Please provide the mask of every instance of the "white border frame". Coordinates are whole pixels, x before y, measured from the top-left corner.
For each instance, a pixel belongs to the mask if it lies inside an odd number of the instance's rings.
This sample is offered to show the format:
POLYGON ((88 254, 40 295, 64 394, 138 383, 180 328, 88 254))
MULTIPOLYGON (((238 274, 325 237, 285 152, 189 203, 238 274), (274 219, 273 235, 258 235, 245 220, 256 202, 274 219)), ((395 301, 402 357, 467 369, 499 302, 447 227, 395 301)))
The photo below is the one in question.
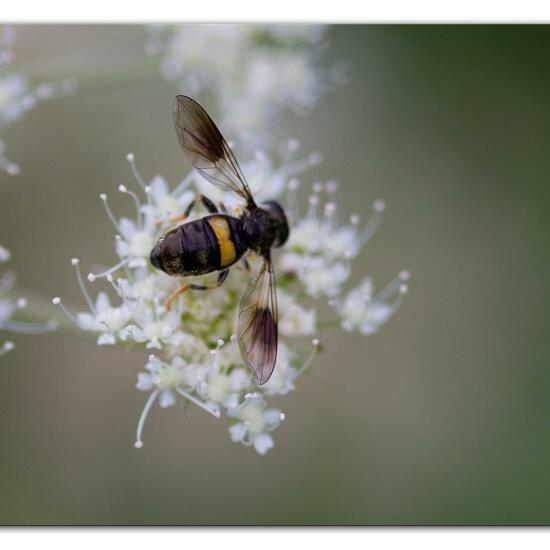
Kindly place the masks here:
POLYGON ((502 0, 465 0, 452 2, 437 0, 388 0, 384 2, 372 2, 357 0, 339 0, 335 2, 284 0, 272 0, 265 2, 210 0, 206 2, 183 0, 156 0, 150 3, 139 0, 95 0, 91 2, 76 2, 72 0, 21 0, 17 2, 3 0, 0 20, 5 21, 27 23, 50 22, 129 23, 133 22, 202 21, 245 22, 251 21, 310 22, 344 23, 421 22, 431 23, 490 22, 510 23, 550 21, 550 3, 545 0, 525 0, 513 2, 502 0))

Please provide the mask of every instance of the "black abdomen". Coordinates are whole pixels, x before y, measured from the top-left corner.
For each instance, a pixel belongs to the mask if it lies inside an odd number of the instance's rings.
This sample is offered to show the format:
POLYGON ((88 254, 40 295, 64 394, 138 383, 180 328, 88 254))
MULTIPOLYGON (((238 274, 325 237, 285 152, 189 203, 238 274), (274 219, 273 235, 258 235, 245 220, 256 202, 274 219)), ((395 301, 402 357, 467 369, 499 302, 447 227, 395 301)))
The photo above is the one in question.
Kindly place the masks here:
POLYGON ((158 240, 150 255, 152 265, 170 275, 177 276, 200 275, 227 268, 238 260, 248 248, 244 243, 242 236, 241 223, 239 219, 230 216, 219 214, 213 214, 184 224, 168 232, 158 240))
POLYGON ((199 275, 226 268, 236 262, 246 250, 240 239, 237 219, 226 215, 216 214, 198 219, 183 225, 178 228, 181 245, 181 255, 182 275, 199 275))
POLYGON ((215 235, 210 226, 203 218, 184 224, 178 228, 178 239, 181 244, 181 256, 180 256, 182 271, 181 275, 198 275, 210 272, 216 270, 220 262, 220 254, 215 235))

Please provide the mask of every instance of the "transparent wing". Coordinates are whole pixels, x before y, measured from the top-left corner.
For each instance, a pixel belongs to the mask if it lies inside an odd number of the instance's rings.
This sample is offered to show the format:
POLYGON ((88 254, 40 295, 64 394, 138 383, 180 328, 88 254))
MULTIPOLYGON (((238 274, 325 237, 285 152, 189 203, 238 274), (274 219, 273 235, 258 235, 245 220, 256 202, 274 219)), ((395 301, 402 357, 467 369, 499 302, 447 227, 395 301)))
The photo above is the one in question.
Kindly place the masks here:
POLYGON ((194 100, 186 96, 178 95, 174 103, 173 116, 175 128, 179 143, 187 157, 196 170, 211 183, 225 191, 231 190, 245 199, 249 205, 255 205, 249 188, 233 153, 217 127, 205 110, 194 100))
POLYGON ((251 280, 241 300, 238 321, 238 338, 241 354, 244 361, 253 372, 259 385, 266 383, 269 379, 274 369, 277 355, 278 337, 277 325, 278 319, 275 280, 272 264, 268 252, 262 267, 257 277, 251 280))

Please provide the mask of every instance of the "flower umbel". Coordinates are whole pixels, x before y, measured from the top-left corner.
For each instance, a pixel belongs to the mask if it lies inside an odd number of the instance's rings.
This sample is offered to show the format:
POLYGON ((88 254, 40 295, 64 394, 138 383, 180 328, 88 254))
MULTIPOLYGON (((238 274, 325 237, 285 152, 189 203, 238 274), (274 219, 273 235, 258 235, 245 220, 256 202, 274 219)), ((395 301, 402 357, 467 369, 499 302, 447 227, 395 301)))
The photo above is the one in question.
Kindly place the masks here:
MULTIPOLYGON (((77 88, 77 82, 73 79, 68 79, 58 82, 30 85, 25 74, 13 67, 15 56, 14 49, 16 34, 14 27, 5 25, 0 28, 0 133, 14 123, 26 113, 44 101, 74 94, 77 88)), ((0 138, 0 169, 11 175, 17 175, 20 169, 18 165, 10 161, 5 155, 6 143, 0 138)))
MULTIPOLYGON (((15 274, 11 271, 4 271, 0 273, 0 332, 20 333, 25 334, 37 334, 49 332, 55 329, 57 324, 53 319, 45 323, 34 323, 22 322, 14 318, 24 312, 28 304, 26 297, 17 297, 13 296, 13 291, 15 286, 16 280, 15 274)), ((0 356, 14 349, 15 345, 10 339, 0 343, 0 356)), ((0 264, 4 263, 10 260, 11 254, 8 249, 0 245, 0 264)))
POLYGON ((277 125, 282 111, 286 108, 299 112, 312 108, 323 93, 337 87, 347 80, 345 66, 340 62, 325 70, 321 67, 320 54, 326 44, 326 26, 320 25, 199 24, 165 26, 157 25, 148 27, 147 52, 160 57, 161 73, 166 80, 176 83, 179 89, 193 96, 204 94, 213 99, 212 92, 223 91, 211 107, 217 118, 230 135, 239 135, 243 146, 248 150, 259 145, 265 146, 278 138, 277 125))
MULTIPOLYGON (((119 218, 110 210, 106 194, 100 196, 116 232, 114 250, 118 258, 112 267, 87 276, 89 283, 106 285, 113 299, 102 289, 93 300, 77 259, 71 260, 89 310, 75 315, 66 309, 59 298, 54 299, 80 329, 96 336, 98 345, 123 345, 137 347, 145 352, 156 351, 145 362, 144 370, 138 374, 136 388, 149 394, 139 419, 135 447, 142 447, 146 419, 156 402, 163 408, 169 408, 180 400, 217 418, 228 419, 230 440, 252 447, 262 455, 274 446, 272 432, 280 426, 284 413, 268 406, 269 399, 294 391, 301 376, 312 365, 320 343, 318 337, 321 326, 315 304, 328 300, 342 329, 368 335, 376 331, 401 305, 406 290, 407 272, 403 272, 378 295, 373 294, 370 279, 366 279, 356 288, 344 293, 343 288, 351 272, 353 260, 371 237, 385 207, 383 201, 374 201, 372 216, 363 224, 355 214, 342 224, 339 220, 338 186, 335 182, 313 183, 306 214, 299 214, 297 190, 300 182, 294 177, 321 160, 315 155, 296 162, 297 142, 290 140, 283 149, 292 151, 277 164, 263 153, 255 155, 247 165, 247 173, 253 173, 266 184, 252 184, 255 194, 267 193, 270 178, 277 180, 274 191, 281 199, 286 198, 291 231, 287 244, 274 254, 275 269, 278 275, 279 325, 280 337, 276 367, 271 379, 263 386, 256 386, 250 373, 243 364, 234 332, 239 302, 250 276, 238 262, 222 287, 206 292, 186 292, 168 310, 165 302, 180 282, 151 267, 148 257, 152 246, 161 234, 171 227, 165 216, 181 213, 194 193, 209 189, 193 172, 172 190, 159 175, 147 183, 137 169, 133 155, 127 156, 136 182, 132 189, 120 185, 119 192, 127 194, 136 213, 130 218, 119 218)), ((222 193, 212 195, 230 206, 230 213, 241 208, 234 198, 222 193)), ((252 270, 257 269, 259 261, 248 255, 252 270)), ((209 282, 215 274, 196 278, 209 282)), ((201 217, 205 213, 197 209, 193 215, 201 217)))

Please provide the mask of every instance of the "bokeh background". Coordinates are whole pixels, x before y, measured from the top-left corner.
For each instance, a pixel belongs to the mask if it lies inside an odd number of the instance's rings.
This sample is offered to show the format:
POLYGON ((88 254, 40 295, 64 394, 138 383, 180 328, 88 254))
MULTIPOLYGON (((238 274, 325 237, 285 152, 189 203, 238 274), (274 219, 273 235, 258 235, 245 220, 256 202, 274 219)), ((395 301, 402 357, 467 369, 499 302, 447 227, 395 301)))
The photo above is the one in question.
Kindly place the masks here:
MULTIPOLYGON (((550 30, 543 26, 359 26, 332 26, 323 59, 328 63, 343 59, 350 63, 352 81, 340 90, 326 95, 308 117, 288 116, 284 128, 309 150, 320 150, 326 160, 308 174, 309 181, 334 178, 341 182, 343 207, 366 215, 374 198, 384 197, 389 205, 381 226, 356 265, 353 283, 367 271, 380 286, 403 267, 413 272, 405 307, 377 334, 366 338, 336 331, 324 335, 325 351, 296 391, 281 399, 288 419, 276 433, 276 447, 264 457, 228 440, 227 425, 191 408, 184 423, 178 410, 155 408, 147 423, 143 450, 133 448, 135 428, 146 395, 132 388, 144 357, 70 335, 16 336, 17 349, 0 360, 0 524, 269 524, 550 524, 550 341, 548 336, 550 171, 550 30)), ((12 127, 5 136, 11 157, 23 167, 16 179, 0 174, 0 242, 13 251, 11 266, 18 272, 20 287, 45 300, 60 294, 70 303, 83 304, 69 259, 79 255, 84 266, 114 261, 113 234, 97 195, 108 190, 117 212, 130 212, 130 203, 111 191, 131 181, 125 155, 133 150, 146 177, 161 173, 174 184, 188 171, 173 134, 169 108, 176 89, 157 75, 155 62, 143 53, 144 29, 137 26, 70 26, 20 26, 17 45, 18 63, 35 82, 77 75, 83 84, 76 96, 43 104, 12 127)))

